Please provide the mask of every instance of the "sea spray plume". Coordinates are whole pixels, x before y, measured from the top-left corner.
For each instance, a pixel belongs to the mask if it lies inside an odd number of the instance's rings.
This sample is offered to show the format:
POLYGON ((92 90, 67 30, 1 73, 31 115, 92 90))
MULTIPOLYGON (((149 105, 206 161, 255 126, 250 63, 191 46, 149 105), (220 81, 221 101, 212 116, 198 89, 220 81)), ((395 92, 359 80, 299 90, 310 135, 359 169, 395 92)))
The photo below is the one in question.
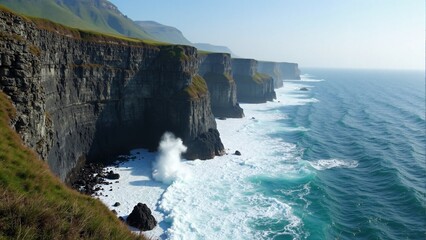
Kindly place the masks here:
POLYGON ((176 138, 171 132, 165 132, 162 137, 159 146, 159 153, 157 158, 155 162, 153 162, 153 177, 156 181, 160 181, 164 183, 169 184, 176 180, 182 172, 181 161, 181 154, 187 151, 187 147, 185 146, 180 138, 176 138))

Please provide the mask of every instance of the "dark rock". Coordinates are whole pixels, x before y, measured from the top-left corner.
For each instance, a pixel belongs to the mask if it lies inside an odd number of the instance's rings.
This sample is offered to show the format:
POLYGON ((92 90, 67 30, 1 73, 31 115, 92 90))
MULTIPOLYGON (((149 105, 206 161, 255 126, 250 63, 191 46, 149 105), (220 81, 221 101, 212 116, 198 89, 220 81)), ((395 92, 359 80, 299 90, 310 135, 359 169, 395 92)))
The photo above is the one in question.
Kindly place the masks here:
POLYGON ((276 62, 262 61, 258 61, 257 70, 258 72, 269 75, 274 79, 274 88, 279 88, 283 86, 283 77, 281 72, 280 63, 276 62))
POLYGON ((125 222, 125 219, 121 216, 119 217, 118 217, 120 221, 125 222))
POLYGON ((219 120, 226 120, 226 117, 218 117, 219 120))
POLYGON ((239 102, 259 103, 263 103, 267 101, 271 101, 277 97, 274 90, 274 80, 271 76, 257 72, 257 66, 258 62, 253 59, 245 59, 235 58, 232 59, 233 77, 237 85, 237 98, 239 102))
POLYGON ((112 212, 113 213, 116 215, 117 215, 117 211, 113 209, 112 212))
POLYGON ((110 180, 115 180, 120 178, 120 175, 117 173, 113 173, 115 172, 111 171, 104 177, 110 180))
POLYGON ((237 150, 236 150, 234 154, 240 156, 241 156, 241 152, 237 150))
POLYGON ((237 91, 236 84, 232 76, 231 58, 230 54, 224 53, 211 53, 199 55, 201 64, 198 72, 206 81, 210 94, 212 111, 215 117, 232 118, 240 118, 244 117, 243 109, 237 104, 237 91))
MULTIPOLYGON (((21 137, 25 145, 31 148, 47 163, 54 174, 71 185, 78 178, 80 168, 85 167, 85 163, 101 162, 107 165, 116 160, 116 156, 136 147, 156 148, 163 133, 168 130, 181 138, 186 145, 212 129, 216 129, 216 124, 211 108, 209 91, 200 90, 191 95, 184 89, 193 88, 204 81, 197 73, 200 64, 196 47, 177 45, 158 46, 142 43, 135 43, 116 38, 96 39, 96 35, 89 41, 62 31, 51 31, 38 28, 32 21, 28 21, 8 11, 0 10, 0 56, 1 60, 0 75, 0 90, 12 100, 16 110, 16 118, 11 120, 10 124, 21 137)), ((94 185, 87 182, 77 184, 88 188, 88 193, 94 185)), ((213 157, 209 151, 205 156, 213 157)), ((220 141, 213 143, 218 145, 220 141)))
POLYGON ((118 202, 116 202, 116 204, 115 202, 113 206, 116 207, 120 206, 121 204, 118 202))
POLYGON ((146 204, 138 203, 128 217, 126 221, 129 225, 137 228, 141 230, 141 231, 145 231, 152 230, 157 224, 157 222, 153 216, 152 217, 151 211, 147 206, 146 204))
POLYGON ((209 129, 208 132, 201 135, 187 145, 189 150, 185 154, 186 158, 191 160, 194 159, 200 159, 202 160, 209 159, 215 156, 220 156, 225 153, 223 144, 221 143, 219 132, 215 129, 209 129))
POLYGON ((303 87, 298 90, 302 91, 308 91, 308 88, 304 87, 303 87))

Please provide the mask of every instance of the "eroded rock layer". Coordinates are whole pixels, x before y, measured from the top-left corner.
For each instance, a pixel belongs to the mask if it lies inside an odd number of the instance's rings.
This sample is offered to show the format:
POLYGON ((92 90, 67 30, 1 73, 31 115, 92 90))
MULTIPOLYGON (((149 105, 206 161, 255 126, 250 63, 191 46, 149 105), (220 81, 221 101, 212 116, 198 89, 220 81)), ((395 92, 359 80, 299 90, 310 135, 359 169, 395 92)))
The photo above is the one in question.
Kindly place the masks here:
POLYGON ((232 61, 232 65, 233 77, 237 85, 237 98, 239 102, 260 103, 268 101, 271 101, 277 97, 274 90, 274 80, 271 76, 257 72, 257 66, 258 62, 253 59, 249 59, 233 58, 232 61))
POLYGON ((135 147, 156 148, 161 135, 166 131, 170 131, 183 140, 190 150, 186 157, 206 159, 222 154, 224 149, 217 131, 214 117, 211 111, 209 93, 204 79, 197 74, 199 63, 196 49, 188 46, 158 46, 89 33, 64 27, 50 22, 29 20, 0 9, 0 89, 10 97, 17 109, 17 118, 11 123, 27 145, 34 149, 49 165, 54 173, 64 180, 74 168, 85 161, 106 161, 135 147))
POLYGON ((199 56, 201 64, 199 70, 199 74, 206 80, 210 94, 213 114, 217 117, 221 117, 240 118, 244 116, 243 110, 237 102, 237 91, 235 82, 232 75, 231 58, 230 54, 224 53, 210 53, 208 54, 202 54, 199 56))

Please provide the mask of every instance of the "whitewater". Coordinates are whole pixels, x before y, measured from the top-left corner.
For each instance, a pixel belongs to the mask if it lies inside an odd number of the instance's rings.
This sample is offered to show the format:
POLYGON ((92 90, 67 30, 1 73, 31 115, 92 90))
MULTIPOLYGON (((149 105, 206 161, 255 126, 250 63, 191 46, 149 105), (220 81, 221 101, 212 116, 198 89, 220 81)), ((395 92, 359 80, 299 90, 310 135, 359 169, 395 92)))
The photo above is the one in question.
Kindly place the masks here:
MULTIPOLYGON (((272 111, 282 106, 297 105, 319 102, 314 98, 307 98, 305 92, 298 90, 303 87, 313 88, 306 83, 319 80, 308 78, 299 82, 287 82, 283 88, 277 90, 277 100, 263 104, 241 104, 245 112, 245 118, 237 119, 216 120, 227 154, 208 161, 182 161, 178 166, 175 155, 184 151, 184 147, 178 146, 178 153, 171 153, 172 176, 166 176, 166 181, 156 181, 157 171, 152 172, 152 167, 158 166, 158 156, 164 153, 151 153, 143 149, 136 149, 131 152, 132 160, 107 169, 119 173, 121 177, 118 184, 111 180, 112 191, 105 189, 100 199, 108 206, 116 210, 119 216, 127 216, 137 202, 147 203, 159 223, 157 228, 146 233, 147 236, 158 237, 165 239, 263 239, 275 234, 276 230, 257 229, 256 225, 259 221, 274 222, 282 222, 279 234, 300 237, 304 234, 302 220, 293 212, 292 203, 269 197, 257 191, 257 182, 269 178, 295 179, 312 178, 316 170, 332 168, 356 167, 356 162, 339 159, 325 159, 312 163, 301 160, 296 146, 273 138, 269 135, 280 129, 287 131, 310 131, 302 127, 293 128, 279 124, 276 120, 287 118, 279 111, 272 111), (236 150, 241 151, 241 156, 233 155, 236 150), (122 203, 119 207, 111 207, 116 202, 122 203)), ((307 184, 298 194, 301 199, 310 192, 307 184)), ((162 155, 159 161, 165 161, 162 155)))
POLYGON ((181 160, 179 156, 186 150, 180 140, 170 135, 164 137, 159 152, 149 152, 143 149, 132 150, 129 161, 107 169, 120 173, 119 183, 112 181, 99 198, 109 207, 125 218, 138 202, 146 203, 159 223, 154 230, 143 233, 148 237, 165 239, 424 239, 426 226, 426 155, 425 86, 420 73, 389 71, 312 70, 312 75, 303 75, 300 81, 286 81, 283 88, 276 89, 277 100, 261 104, 241 104, 246 116, 241 119, 216 120, 227 154, 207 161, 196 160, 192 161, 181 160), (122 203, 119 207, 111 206, 116 202, 122 203), (241 156, 235 155, 235 151, 241 152, 241 156))

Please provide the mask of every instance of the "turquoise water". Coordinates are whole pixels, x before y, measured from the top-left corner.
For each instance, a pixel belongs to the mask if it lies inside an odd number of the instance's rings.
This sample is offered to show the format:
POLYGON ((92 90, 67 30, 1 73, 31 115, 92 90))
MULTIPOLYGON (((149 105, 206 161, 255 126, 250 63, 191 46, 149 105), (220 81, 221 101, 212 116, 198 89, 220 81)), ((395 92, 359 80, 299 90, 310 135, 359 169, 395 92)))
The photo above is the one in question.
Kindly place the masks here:
POLYGON ((121 214, 130 212, 135 202, 144 202, 148 204, 160 224, 148 237, 164 239, 204 240, 291 239, 426 239, 426 158, 425 81, 423 72, 403 71, 386 71, 302 69, 306 73, 301 80, 284 82, 284 87, 277 90, 277 101, 261 104, 241 104, 247 117, 240 119, 217 120, 217 125, 228 154, 208 161, 184 161, 174 167, 176 178, 169 184, 155 182, 150 166, 155 159, 154 155, 134 155, 138 160, 115 170, 121 174, 120 186, 114 187, 114 195, 105 200, 109 206, 118 201, 123 204, 116 210, 121 214), (241 151, 241 156, 233 155, 236 150, 241 151), (310 91, 300 91, 304 86, 310 91))
POLYGON ((280 107, 270 111, 279 111, 288 117, 277 120, 283 126, 303 130, 299 131, 278 130, 270 133, 270 137, 294 144, 298 147, 294 158, 299 159, 298 164, 304 164, 322 171, 314 171, 291 178, 263 176, 253 176, 250 180, 263 195, 285 202, 292 207, 294 215, 301 219, 303 225, 290 232, 281 226, 289 226, 287 220, 257 219, 251 222, 251 227, 260 231, 269 230, 266 239, 426 239, 426 160, 425 81, 423 72, 408 71, 343 70, 305 69, 313 78, 325 80, 308 82, 309 90, 306 94, 306 99, 317 99, 318 101, 302 105, 280 107), (342 162, 351 166, 344 168, 336 167, 342 162))

